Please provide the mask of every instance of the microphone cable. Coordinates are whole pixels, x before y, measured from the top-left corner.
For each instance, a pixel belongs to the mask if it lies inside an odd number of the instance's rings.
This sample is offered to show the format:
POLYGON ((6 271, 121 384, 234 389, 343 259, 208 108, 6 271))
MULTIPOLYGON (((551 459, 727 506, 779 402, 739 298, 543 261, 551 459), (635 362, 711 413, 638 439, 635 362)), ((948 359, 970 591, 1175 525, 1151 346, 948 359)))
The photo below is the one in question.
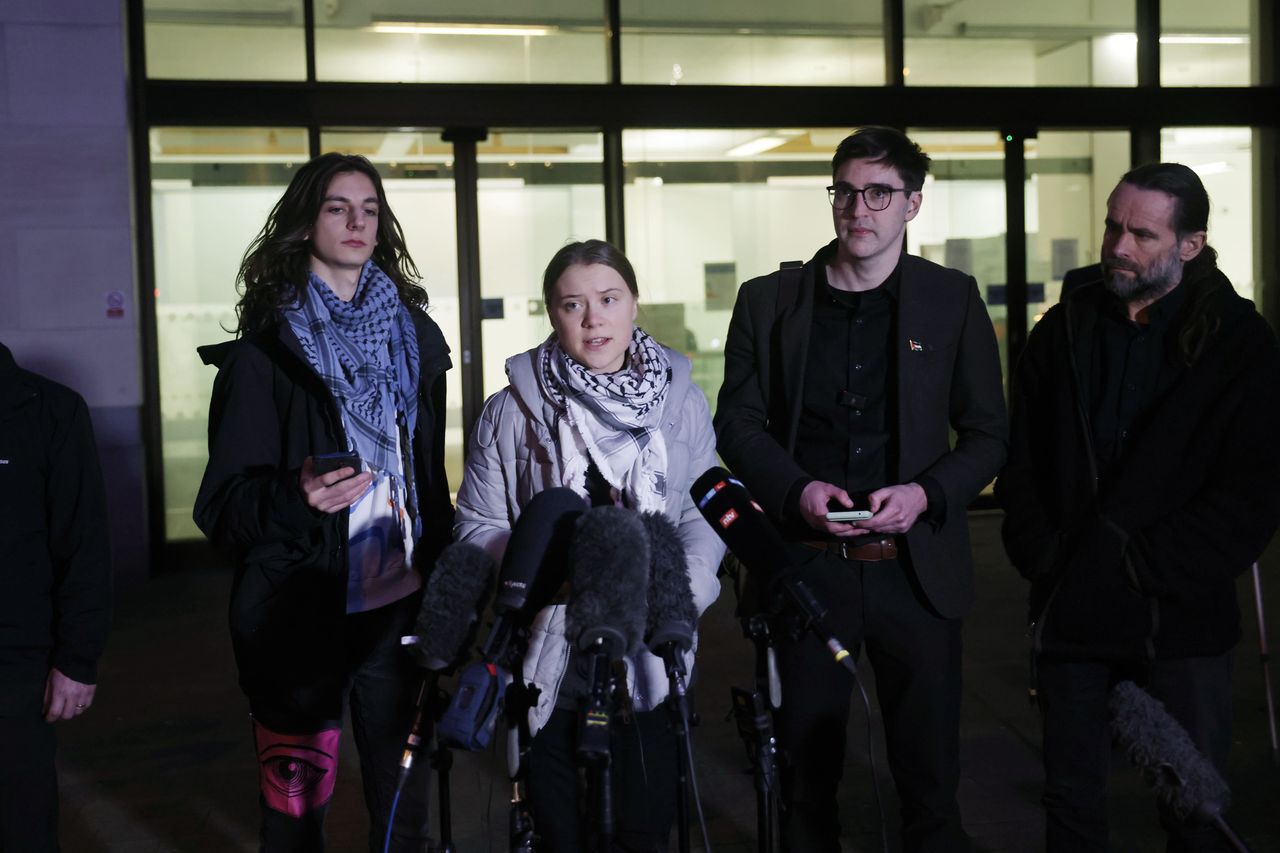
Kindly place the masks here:
POLYGON ((700 795, 692 746, 692 731, 684 703, 678 703, 681 717, 681 723, 686 733, 684 741, 690 789, 703 841, 703 846, 706 853, 711 853, 711 847, 700 795))
POLYGON ((874 744, 872 712, 868 696, 861 680, 855 672, 853 676, 854 683, 862 700, 866 714, 867 748, 874 798, 880 823, 882 847, 883 853, 889 853, 889 847, 887 833, 887 826, 874 751, 874 744))

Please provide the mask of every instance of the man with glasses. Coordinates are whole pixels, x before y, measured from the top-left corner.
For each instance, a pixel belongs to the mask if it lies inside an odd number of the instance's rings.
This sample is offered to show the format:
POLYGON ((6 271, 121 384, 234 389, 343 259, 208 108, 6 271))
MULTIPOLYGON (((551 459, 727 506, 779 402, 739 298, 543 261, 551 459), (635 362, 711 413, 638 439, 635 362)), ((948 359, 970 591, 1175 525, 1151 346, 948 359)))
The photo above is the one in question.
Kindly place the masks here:
MULTIPOLYGON (((903 846, 909 851, 957 851, 969 848, 957 806, 961 618, 974 599, 966 513, 968 503, 994 477, 1006 457, 1007 431, 998 352, 993 328, 973 278, 904 252, 903 229, 917 215, 929 159, 912 140, 894 129, 868 126, 847 137, 836 149, 830 195, 836 239, 801 267, 793 265, 743 284, 733 313, 715 422, 719 451, 789 538, 791 562, 827 610, 828 627, 851 649, 865 648, 876 677, 890 766, 901 800, 903 846), (830 521, 827 513, 856 507, 866 507, 869 519, 830 521)), ((819 641, 776 625, 783 701, 775 716, 783 755, 783 848, 794 851, 838 851, 840 831, 835 793, 842 774, 852 680, 819 641)))

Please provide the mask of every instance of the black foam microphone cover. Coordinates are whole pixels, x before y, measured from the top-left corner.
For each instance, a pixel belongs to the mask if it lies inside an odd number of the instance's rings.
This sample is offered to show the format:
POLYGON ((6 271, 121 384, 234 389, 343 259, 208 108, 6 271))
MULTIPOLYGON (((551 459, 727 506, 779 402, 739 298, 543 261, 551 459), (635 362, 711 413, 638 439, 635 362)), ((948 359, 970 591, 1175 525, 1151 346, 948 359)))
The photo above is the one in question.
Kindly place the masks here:
POLYGON ((523 509, 514 526, 503 557, 493 608, 498 615, 511 614, 516 621, 527 622, 546 605, 567 579, 569 570, 569 552, 577 520, 588 507, 583 498, 569 488, 551 488, 536 494, 523 509))
POLYGON ((1202 823, 1212 822, 1225 810, 1230 798, 1229 788, 1211 762, 1198 751, 1187 732, 1169 713, 1160 702, 1131 681, 1122 681, 1113 688, 1109 700, 1109 707, 1112 714, 1112 730, 1115 738, 1155 790, 1157 795, 1181 820, 1202 823))
POLYGON ((412 650, 422 668, 434 671, 447 670, 462 656, 470 642, 491 587, 494 573, 494 562, 483 549, 469 543, 452 543, 444 548, 427 580, 414 632, 418 639, 412 650))
POLYGON ((648 607, 645 636, 645 642, 652 649, 671 642, 681 651, 688 651, 691 647, 698 616, 690 585, 686 555, 676 526, 660 511, 640 515, 650 542, 650 572, 647 601, 648 607))
POLYGON ((713 467, 700 476, 691 489, 691 496, 702 514, 731 551, 753 575, 767 584, 789 565, 790 559, 784 540, 761 508, 751 497, 745 486, 724 468, 713 467))
POLYGON ((576 533, 570 549, 571 583, 566 615, 566 628, 569 638, 585 649, 603 639, 611 657, 616 659, 637 649, 643 637, 646 620, 650 546, 644 525, 637 512, 617 507, 603 506, 590 509, 578 519, 576 533))

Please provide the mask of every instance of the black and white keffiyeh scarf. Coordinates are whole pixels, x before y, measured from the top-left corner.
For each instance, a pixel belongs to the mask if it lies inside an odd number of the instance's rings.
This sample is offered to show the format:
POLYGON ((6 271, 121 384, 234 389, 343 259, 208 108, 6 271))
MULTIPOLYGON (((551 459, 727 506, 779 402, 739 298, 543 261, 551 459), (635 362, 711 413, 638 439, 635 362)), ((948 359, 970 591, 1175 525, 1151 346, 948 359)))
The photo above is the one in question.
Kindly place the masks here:
MULTIPOLYGON (((344 303, 314 272, 297 303, 282 312, 299 341, 305 356, 337 401, 348 437, 370 470, 388 472, 399 479, 404 473, 396 453, 400 412, 405 416, 408 435, 412 433, 417 421, 417 389, 420 368, 418 342, 412 319, 393 282, 370 260, 364 267, 353 300, 344 303)), ((411 463, 411 447, 404 447, 405 458, 411 463)))
POLYGON ((593 461, 607 482, 624 495, 629 506, 640 511, 662 511, 666 500, 667 447, 661 428, 664 406, 671 383, 672 368, 665 350, 639 327, 634 327, 623 369, 613 373, 595 374, 566 354, 553 334, 537 351, 539 385, 560 414, 557 421, 563 485, 587 497, 586 474, 593 461))

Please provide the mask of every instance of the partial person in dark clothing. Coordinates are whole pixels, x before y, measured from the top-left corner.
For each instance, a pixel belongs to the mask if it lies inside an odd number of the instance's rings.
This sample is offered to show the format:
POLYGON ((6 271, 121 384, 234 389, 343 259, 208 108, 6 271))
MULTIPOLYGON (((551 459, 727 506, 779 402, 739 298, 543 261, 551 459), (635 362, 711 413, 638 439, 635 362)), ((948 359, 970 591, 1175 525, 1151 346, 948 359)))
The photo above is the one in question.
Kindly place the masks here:
MULTIPOLYGON (((844 140, 835 152, 830 196, 836 239, 800 269, 788 268, 743 284, 731 319, 715 424, 720 454, 791 540, 792 561, 828 611, 829 625, 848 648, 865 647, 875 673, 892 771, 902 804, 903 840, 908 851, 960 851, 969 847, 958 809, 961 618, 973 601, 973 579, 966 506, 995 475, 1005 458, 1007 426, 995 334, 973 278, 903 252, 903 231, 919 210, 929 157, 898 130, 865 127, 844 140), (849 523, 826 520, 829 507, 850 508, 854 495, 865 498, 874 514, 869 520, 849 523)), ((836 792, 842 773, 852 679, 817 639, 806 635, 780 641, 778 660, 784 695, 776 722, 783 755, 783 847, 793 851, 837 851, 840 833, 836 792)))
MULTIPOLYGON (((1232 650, 1241 635, 1234 580, 1262 552, 1280 520, 1280 354, 1274 334, 1249 302, 1236 294, 1206 242, 1209 199, 1197 175, 1185 165, 1166 163, 1140 167, 1125 175, 1110 196, 1101 253, 1103 278, 1082 286, 1047 312, 1031 333, 1013 384, 1011 454, 996 491, 1007 513, 1002 534, 1012 563, 1031 583, 1030 617, 1035 651, 1037 693, 1044 715, 1047 833, 1049 851, 1107 850, 1106 785, 1111 751, 1106 699, 1117 680, 1136 679, 1164 704, 1221 771, 1230 739, 1232 650)), ((1224 849, 1214 829, 1190 827, 1162 812, 1171 852, 1224 849)))
POLYGON ((111 570, 105 490, 87 406, 77 392, 17 366, 11 352, 0 343, 0 531, 0 851, 56 852, 58 804, 53 723, 76 718, 90 709, 96 692, 97 662, 103 651, 110 620, 111 570))
MULTIPOLYGON (((237 340, 200 351, 219 370, 210 406, 209 461, 195 504, 194 519, 213 542, 236 553, 230 622, 241 686, 249 699, 260 769, 263 851, 318 851, 324 847, 323 822, 334 787, 343 705, 348 699, 370 820, 369 849, 382 850, 396 785, 398 761, 410 729, 419 677, 398 643, 415 622, 425 575, 450 535, 452 512, 444 469, 445 370, 451 365, 441 330, 423 313, 428 302, 375 168, 363 157, 327 153, 301 167, 243 260, 237 340), (357 457, 324 465, 339 454, 357 457)), ((427 840, 426 773, 419 770, 400 800, 390 836, 393 850, 419 850, 427 840)))

